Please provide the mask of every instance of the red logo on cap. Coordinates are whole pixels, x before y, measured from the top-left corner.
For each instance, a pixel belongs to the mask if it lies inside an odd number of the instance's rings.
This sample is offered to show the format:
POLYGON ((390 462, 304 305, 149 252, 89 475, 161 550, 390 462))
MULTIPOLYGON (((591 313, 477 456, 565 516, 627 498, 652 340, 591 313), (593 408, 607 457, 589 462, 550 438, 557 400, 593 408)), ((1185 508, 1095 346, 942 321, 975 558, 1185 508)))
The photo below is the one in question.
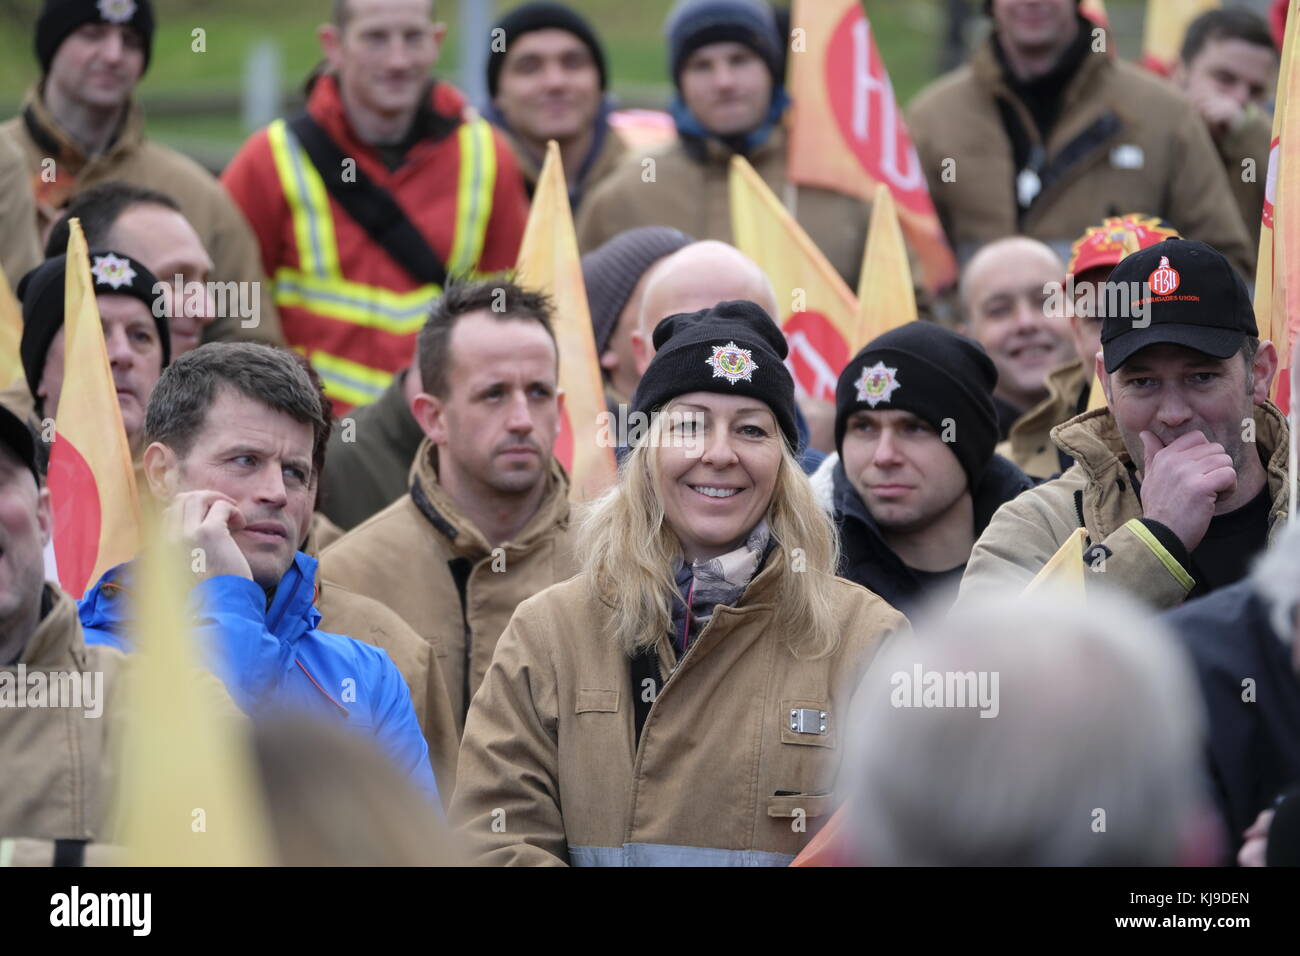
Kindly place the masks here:
POLYGON ((1180 282, 1180 275, 1178 271, 1171 267, 1167 256, 1161 256, 1159 266, 1148 276, 1148 284, 1153 293, 1161 296, 1170 295, 1178 289, 1180 282))

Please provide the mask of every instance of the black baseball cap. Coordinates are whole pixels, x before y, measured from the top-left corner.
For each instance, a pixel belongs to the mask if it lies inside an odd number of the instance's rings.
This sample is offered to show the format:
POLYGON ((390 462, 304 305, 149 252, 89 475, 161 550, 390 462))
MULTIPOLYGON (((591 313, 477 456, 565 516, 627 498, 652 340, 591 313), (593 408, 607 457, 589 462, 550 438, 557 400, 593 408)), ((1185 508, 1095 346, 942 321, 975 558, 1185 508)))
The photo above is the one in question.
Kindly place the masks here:
POLYGON ((36 439, 30 426, 21 418, 6 406, 0 402, 0 445, 4 446, 30 470, 39 489, 42 483, 37 460, 36 439))
POLYGON ((1246 338, 1258 335, 1254 311, 1244 281, 1223 255, 1205 243, 1196 240, 1172 238, 1129 255, 1116 265, 1103 287, 1099 303, 1103 317, 1101 336, 1104 367, 1108 373, 1115 371, 1139 350, 1154 344, 1178 344, 1218 358, 1228 358, 1237 353, 1246 338))

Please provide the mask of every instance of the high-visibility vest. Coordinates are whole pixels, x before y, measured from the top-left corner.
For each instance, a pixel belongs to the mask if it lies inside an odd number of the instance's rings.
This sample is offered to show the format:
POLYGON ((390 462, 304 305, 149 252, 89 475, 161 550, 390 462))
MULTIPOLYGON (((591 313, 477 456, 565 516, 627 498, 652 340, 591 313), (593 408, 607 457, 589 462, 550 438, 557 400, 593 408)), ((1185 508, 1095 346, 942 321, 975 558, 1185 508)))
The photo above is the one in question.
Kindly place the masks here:
MULTIPOLYGON (((404 293, 347 279, 341 263, 327 187, 302 145, 284 120, 275 120, 268 128, 269 142, 280 184, 292 216, 299 266, 279 266, 274 276, 274 298, 288 330, 291 311, 309 314, 323 322, 340 323, 411 338, 411 345, 402 356, 383 360, 364 349, 343 356, 314 345, 293 344, 307 354, 332 399, 351 406, 367 404, 379 396, 409 360, 415 337, 442 288, 430 283, 404 293)), ((445 265, 447 275, 473 275, 482 251, 492 208, 497 166, 493 135, 487 120, 473 119, 460 124, 457 131, 460 156, 454 241, 445 265)))

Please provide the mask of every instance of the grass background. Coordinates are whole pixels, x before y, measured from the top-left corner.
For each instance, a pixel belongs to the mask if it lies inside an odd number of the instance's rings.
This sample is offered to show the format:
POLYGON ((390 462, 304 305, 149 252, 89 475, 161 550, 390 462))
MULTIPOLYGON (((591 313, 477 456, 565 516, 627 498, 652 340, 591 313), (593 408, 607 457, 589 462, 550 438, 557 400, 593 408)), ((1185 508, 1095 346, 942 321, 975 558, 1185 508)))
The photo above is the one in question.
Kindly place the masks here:
MULTIPOLYGON (((267 39, 279 47, 283 95, 294 97, 320 55, 314 28, 328 17, 329 0, 154 0, 159 21, 150 68, 137 92, 149 115, 151 136, 218 166, 230 157, 248 132, 239 115, 238 98, 249 50, 267 39), (192 29, 206 31, 206 53, 191 52, 192 29)), ((666 74, 662 24, 673 0, 569 0, 570 5, 588 17, 605 44, 612 91, 624 106, 663 107, 672 92, 666 74)), ((938 72, 943 38, 948 0, 866 0, 867 11, 899 99, 904 103, 938 72)), ((38 72, 31 42, 40 0, 0 0, 0 117, 12 116, 38 72)), ((1113 32, 1122 56, 1137 56, 1144 0, 1106 0, 1113 32)), ((458 0, 436 0, 437 18, 448 22, 449 34, 436 72, 456 83, 458 52, 458 0)), ((498 0, 490 5, 497 15, 519 4, 520 0, 498 0)), ((982 18, 973 17, 971 34, 978 34, 982 18)), ((972 10, 983 4, 969 0, 972 10)))

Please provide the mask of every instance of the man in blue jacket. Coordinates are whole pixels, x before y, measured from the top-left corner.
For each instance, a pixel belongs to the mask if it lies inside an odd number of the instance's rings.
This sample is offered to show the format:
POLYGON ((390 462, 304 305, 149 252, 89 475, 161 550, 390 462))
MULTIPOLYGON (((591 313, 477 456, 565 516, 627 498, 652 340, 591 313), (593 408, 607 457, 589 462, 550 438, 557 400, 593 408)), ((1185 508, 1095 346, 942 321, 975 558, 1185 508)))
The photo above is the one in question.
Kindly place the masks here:
MULTIPOLYGON (((315 560, 297 550, 313 514, 313 451, 328 439, 329 419, 304 369, 286 352, 246 342, 203 345, 174 362, 155 387, 146 413, 143 470, 154 497, 166 504, 162 522, 170 537, 184 544, 196 582, 190 599, 200 640, 236 703, 249 713, 288 709, 334 715, 361 732, 373 734, 385 751, 437 805, 438 795, 427 748, 404 679, 385 652, 345 636, 321 631, 315 601, 315 560)), ((129 649, 131 566, 123 565, 108 571, 79 604, 86 641, 129 649)))

